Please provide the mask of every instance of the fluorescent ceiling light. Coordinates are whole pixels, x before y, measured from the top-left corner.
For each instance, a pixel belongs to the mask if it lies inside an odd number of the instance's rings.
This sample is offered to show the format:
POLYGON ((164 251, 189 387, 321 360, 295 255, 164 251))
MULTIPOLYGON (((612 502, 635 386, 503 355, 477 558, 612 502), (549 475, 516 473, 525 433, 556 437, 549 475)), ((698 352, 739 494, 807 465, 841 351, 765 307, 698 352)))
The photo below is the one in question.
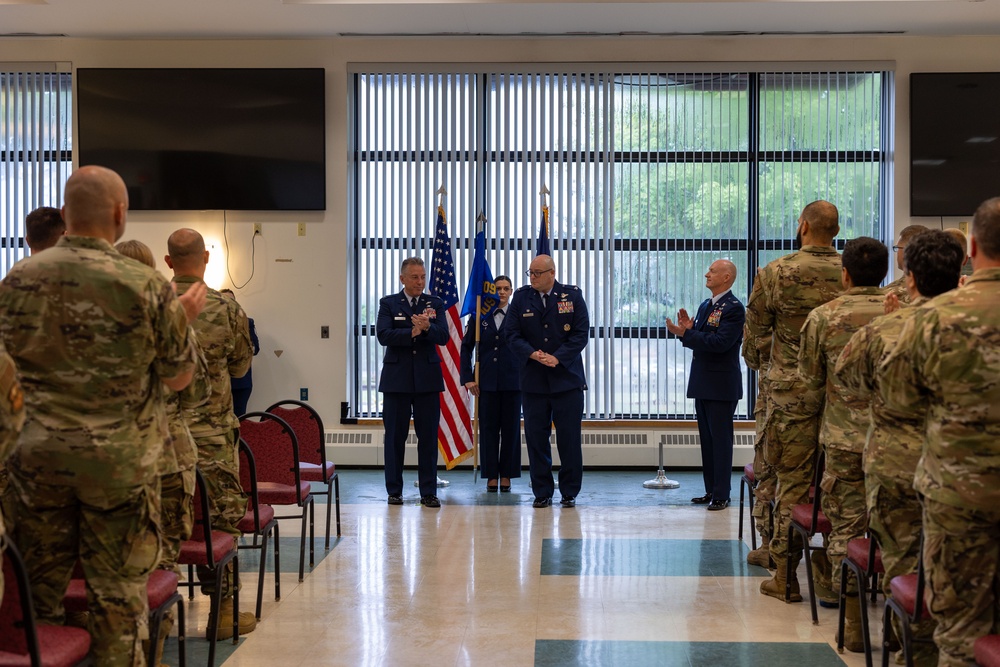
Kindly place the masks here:
POLYGON ((990 143, 996 141, 997 137, 975 136, 966 140, 966 143, 977 144, 983 144, 990 143))

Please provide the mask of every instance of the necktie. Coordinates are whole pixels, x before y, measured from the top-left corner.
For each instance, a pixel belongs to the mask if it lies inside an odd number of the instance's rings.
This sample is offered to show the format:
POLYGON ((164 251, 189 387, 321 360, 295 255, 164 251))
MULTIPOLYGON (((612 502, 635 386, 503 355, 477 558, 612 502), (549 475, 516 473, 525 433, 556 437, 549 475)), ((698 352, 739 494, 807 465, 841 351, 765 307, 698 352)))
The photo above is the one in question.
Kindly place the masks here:
POLYGON ((418 298, 414 296, 411 300, 411 308, 415 310, 416 310, 418 302, 418 298))
POLYGON ((540 294, 543 306, 543 309, 547 307, 547 293, 541 293, 540 291, 539 295, 540 294))

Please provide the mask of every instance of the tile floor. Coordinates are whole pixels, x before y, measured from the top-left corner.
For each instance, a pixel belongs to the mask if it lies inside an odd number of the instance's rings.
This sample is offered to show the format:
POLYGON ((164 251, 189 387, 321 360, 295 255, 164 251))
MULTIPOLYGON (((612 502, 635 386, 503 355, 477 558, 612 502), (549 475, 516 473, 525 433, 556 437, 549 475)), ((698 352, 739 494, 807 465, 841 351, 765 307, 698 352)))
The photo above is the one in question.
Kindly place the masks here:
MULTIPOLYGON (((837 654, 835 646, 836 610, 820 609, 820 625, 812 625, 808 603, 788 605, 757 593, 766 571, 744 563, 749 546, 738 541, 738 475, 734 473, 734 503, 727 511, 711 512, 689 503, 690 496, 701 494, 700 472, 672 472, 682 487, 675 490, 643 489, 642 482, 653 477, 652 471, 587 471, 576 509, 532 509, 527 477, 515 480, 511 494, 491 494, 466 471, 440 473, 451 485, 441 491, 442 509, 421 508, 408 470, 404 507, 387 506, 381 470, 341 471, 343 535, 325 552, 317 525, 316 566, 298 583, 296 521, 281 522, 281 601, 273 600, 273 564, 269 556, 261 623, 237 644, 217 643, 217 663, 232 667, 323 665, 399 667, 434 665, 574 666, 578 665, 795 666, 864 665, 863 654, 837 654)), ((188 664, 205 665, 207 598, 198 597, 188 605, 188 664)), ((241 572, 245 574, 240 607, 252 610, 256 593, 256 553, 241 552, 241 572)), ((164 662, 177 665, 176 644, 171 641, 164 662)), ((325 505, 317 504, 317 520, 325 520, 325 505)), ((870 617, 881 619, 881 602, 870 617)))

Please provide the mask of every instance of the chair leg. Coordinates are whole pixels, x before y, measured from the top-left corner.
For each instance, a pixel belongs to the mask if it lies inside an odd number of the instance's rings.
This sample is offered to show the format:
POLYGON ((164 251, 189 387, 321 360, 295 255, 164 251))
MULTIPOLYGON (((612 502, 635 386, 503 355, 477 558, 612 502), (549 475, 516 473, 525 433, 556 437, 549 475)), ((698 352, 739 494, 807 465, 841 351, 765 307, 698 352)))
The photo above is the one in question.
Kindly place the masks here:
POLYGON ((210 597, 210 612, 206 632, 206 638, 209 644, 208 667, 215 667, 215 648, 219 619, 223 586, 224 572, 224 567, 217 565, 215 573, 215 588, 210 597))
POLYGON ((150 614, 148 631, 149 635, 148 644, 147 664, 151 666, 156 666, 156 655, 159 642, 159 631, 163 614, 163 609, 159 609, 150 614))
POLYGON ((742 542, 744 529, 743 525, 744 515, 744 491, 747 485, 747 480, 746 476, 742 476, 740 481, 739 502, 738 534, 738 539, 742 542))
POLYGON ((310 532, 309 551, 310 559, 309 561, 311 569, 315 567, 315 504, 314 499, 310 495, 309 502, 309 524, 310 532))
POLYGON ((239 577, 238 554, 232 558, 233 568, 233 631, 232 642, 234 645, 239 643, 239 615, 240 611, 239 598, 239 577))
POLYGON ((280 524, 276 521, 274 528, 273 544, 275 585, 275 600, 280 601, 280 565, 279 550, 280 540, 280 524))
MULTIPOLYGON (((868 611, 864 601, 867 596, 867 580, 864 573, 856 571, 855 575, 858 580, 858 597, 861 614, 860 614, 863 637, 866 667, 872 667, 872 649, 869 624, 868 611)), ((844 605, 845 601, 842 597, 842 608, 844 605)))
POLYGON ((325 549, 328 551, 330 547, 331 521, 332 517, 333 485, 332 479, 328 482, 326 495, 327 499, 326 524, 325 543, 325 549))
POLYGON ((178 645, 179 667, 186 667, 186 635, 185 612, 183 597, 177 601, 178 613, 178 645))
POLYGON ((840 653, 844 653, 846 616, 847 596, 847 579, 849 575, 849 570, 848 559, 846 558, 842 561, 841 572, 841 579, 839 591, 840 602, 838 612, 837 651, 840 653))
POLYGON ((299 570, 299 582, 304 581, 304 572, 305 556, 306 542, 308 538, 307 526, 308 518, 308 506, 302 506, 302 517, 300 547, 299 570))
POLYGON ((890 657, 890 634, 892 630, 891 624, 893 613, 892 605, 887 602, 883 614, 882 650, 881 663, 881 667, 889 667, 890 657))
POLYGON ((195 585, 194 566, 188 563, 187 568, 187 582, 190 582, 188 589, 189 594, 188 599, 193 601, 195 592, 195 585))
POLYGON ((266 566, 266 558, 268 542, 268 531, 265 531, 262 537, 260 552, 260 560, 258 578, 258 586, 255 616, 258 621, 261 620, 263 591, 266 566))
POLYGON ((748 486, 748 507, 749 515, 748 519, 751 543, 752 550, 757 550, 757 536, 753 517, 754 501, 754 486, 748 486))
POLYGON ((340 538, 342 534, 341 529, 340 497, 339 477, 336 473, 333 478, 335 494, 336 525, 337 529, 336 536, 340 538))

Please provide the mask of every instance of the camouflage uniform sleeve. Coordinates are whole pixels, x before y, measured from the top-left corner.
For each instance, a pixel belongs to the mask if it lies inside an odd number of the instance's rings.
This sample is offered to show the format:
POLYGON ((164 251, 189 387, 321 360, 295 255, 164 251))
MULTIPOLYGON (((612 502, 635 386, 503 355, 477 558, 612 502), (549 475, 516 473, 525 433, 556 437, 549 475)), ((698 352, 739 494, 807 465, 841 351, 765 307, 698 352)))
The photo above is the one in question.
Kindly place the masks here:
POLYGON ((186 314, 170 283, 155 273, 155 278, 150 286, 151 295, 150 300, 153 305, 153 330, 155 338, 156 356, 153 363, 154 370, 160 378, 173 378, 190 370, 194 363, 194 355, 188 338, 189 328, 186 314))
POLYGON ((926 413, 925 397, 933 388, 927 385, 927 378, 934 376, 926 371, 935 365, 939 351, 929 341, 934 339, 936 321, 932 310, 925 310, 911 318, 906 322, 895 345, 879 366, 879 392, 887 408, 904 415, 919 417, 926 413))
POLYGON ((181 409, 187 409, 197 408, 209 402, 212 392, 208 366, 204 353, 198 340, 196 333, 189 324, 188 333, 189 341, 195 361, 195 367, 191 383, 183 390, 178 392, 181 409))
POLYGON ((881 355, 876 344, 879 339, 873 328, 867 324, 854 333, 840 354, 833 371, 844 391, 849 397, 855 400, 870 400, 874 389, 875 365, 881 355))
POLYGON ((824 322, 816 309, 810 313, 800 333, 800 347, 798 355, 798 373, 803 383, 808 389, 817 390, 824 388, 826 384, 827 374, 825 353, 823 348, 824 328, 824 322))
POLYGON ((230 377, 243 377, 250 368, 253 354, 253 348, 250 337, 248 318, 242 308, 234 301, 227 299, 227 304, 230 310, 230 320, 233 324, 234 344, 233 351, 228 361, 228 369, 230 377))
POLYGON ((24 422, 24 400, 13 359, 0 347, 0 468, 13 450, 24 422))
POLYGON ((770 269, 766 267, 759 272, 752 289, 746 309, 742 354, 747 366, 753 370, 760 370, 763 361, 760 352, 760 338, 770 340, 774 323, 774 314, 768 302, 766 283, 771 280, 770 269))

